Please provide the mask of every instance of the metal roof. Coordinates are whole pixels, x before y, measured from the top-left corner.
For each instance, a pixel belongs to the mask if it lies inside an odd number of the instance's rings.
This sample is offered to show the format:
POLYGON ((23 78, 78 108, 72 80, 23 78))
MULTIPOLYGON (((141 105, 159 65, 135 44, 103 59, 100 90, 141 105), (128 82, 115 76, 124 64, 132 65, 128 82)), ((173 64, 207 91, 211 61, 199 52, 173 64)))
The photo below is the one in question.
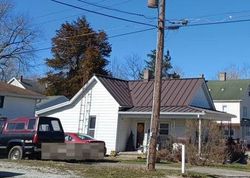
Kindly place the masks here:
MULTIPOLYGON (((201 110, 194 107, 186 106, 165 106, 160 108, 160 112, 169 112, 173 113, 177 112, 186 113, 200 113, 201 111, 201 110)), ((145 107, 143 106, 141 107, 134 107, 126 110, 126 112, 152 112, 152 107, 147 107, 149 106, 145 107)))
MULTIPOLYGON (((148 80, 127 81, 108 77, 98 76, 97 77, 100 81, 122 107, 151 107, 153 99, 153 86, 154 81, 152 80, 146 81, 148 80)), ((204 79, 200 78, 195 78, 191 79, 162 79, 161 102, 161 107, 172 106, 184 106, 188 105, 199 87, 204 83, 205 83, 204 79)))

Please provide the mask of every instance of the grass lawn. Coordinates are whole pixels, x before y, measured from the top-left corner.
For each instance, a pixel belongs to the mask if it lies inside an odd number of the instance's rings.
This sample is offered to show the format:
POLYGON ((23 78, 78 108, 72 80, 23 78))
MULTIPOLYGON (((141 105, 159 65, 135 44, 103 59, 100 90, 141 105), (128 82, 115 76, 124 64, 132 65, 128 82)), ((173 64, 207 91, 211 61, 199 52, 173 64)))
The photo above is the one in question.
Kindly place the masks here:
MULTIPOLYGON (((204 174, 199 174, 190 172, 186 175, 182 176, 179 170, 175 170, 157 169, 156 171, 150 172, 146 170, 146 164, 144 168, 144 162, 137 162, 127 161, 123 162, 106 160, 98 162, 76 162, 72 163, 59 161, 49 161, 27 160, 23 160, 16 162, 22 165, 31 167, 42 172, 47 172, 52 170, 55 171, 59 171, 67 174, 67 172, 72 172, 76 175, 81 177, 94 178, 153 178, 160 178, 170 176, 180 177, 201 178, 205 178, 210 176, 204 174), (136 163, 138 163, 136 167, 136 163), (141 163, 142 165, 138 164, 141 163)), ((1 160, 10 162, 12 161, 6 160, 1 160)))

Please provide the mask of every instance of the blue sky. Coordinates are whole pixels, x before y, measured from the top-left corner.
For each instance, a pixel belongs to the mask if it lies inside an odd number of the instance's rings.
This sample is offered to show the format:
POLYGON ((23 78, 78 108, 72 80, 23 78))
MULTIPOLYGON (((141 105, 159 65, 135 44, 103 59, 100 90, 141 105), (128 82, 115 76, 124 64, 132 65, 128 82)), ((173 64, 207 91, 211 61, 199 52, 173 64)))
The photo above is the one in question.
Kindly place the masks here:
MULTIPOLYGON (((215 79, 217 73, 232 65, 242 66, 245 65, 250 65, 250 22, 244 22, 240 23, 234 23, 217 25, 197 26, 191 26, 183 27, 178 30, 165 31, 165 52, 168 48, 172 57, 172 64, 182 70, 186 77, 197 77, 204 73, 207 79, 215 79)), ((51 47, 51 38, 55 36, 55 31, 60 28, 60 25, 66 21, 70 22, 74 20, 79 16, 85 16, 92 27, 96 30, 104 30, 110 36, 147 29, 151 27, 117 20, 61 5, 49 0, 12 0, 16 13, 20 13, 25 15, 32 19, 32 23, 40 29, 41 33, 41 37, 36 41, 35 45, 37 49, 51 47)), ((166 18, 172 20, 188 19, 191 24, 235 20, 250 19, 250 1, 242 0, 210 0, 208 1, 194 0, 185 1, 181 0, 166 0, 166 18)), ((156 47, 156 41, 157 31, 153 30, 145 32, 124 36, 109 39, 112 49, 111 57, 108 59, 114 63, 124 64, 126 57, 136 53, 141 59, 141 61, 145 60, 148 53, 156 47)), ((157 17, 157 10, 147 8, 147 0, 85 0, 85 1, 118 9, 145 15, 147 18, 119 13, 91 6, 75 0, 60 0, 60 1, 88 9, 119 17, 151 24, 156 24, 156 21, 147 17, 157 17)), ((41 76, 46 72, 46 68, 43 64, 44 59, 51 56, 50 50, 45 50, 37 52, 37 59, 40 65, 37 71, 41 76)))

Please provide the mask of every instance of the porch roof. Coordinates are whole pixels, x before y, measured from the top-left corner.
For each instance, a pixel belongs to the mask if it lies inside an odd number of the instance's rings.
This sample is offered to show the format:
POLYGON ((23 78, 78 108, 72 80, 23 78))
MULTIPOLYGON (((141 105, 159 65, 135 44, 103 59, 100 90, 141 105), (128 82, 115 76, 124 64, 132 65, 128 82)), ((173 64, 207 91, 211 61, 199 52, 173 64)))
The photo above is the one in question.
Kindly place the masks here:
MULTIPOLYGON (((221 121, 231 121, 231 118, 237 117, 234 115, 223 112, 211 110, 190 106, 167 106, 165 107, 161 107, 160 109, 160 113, 161 117, 172 118, 178 118, 195 119, 199 118, 203 119, 207 119, 221 121)), ((143 115, 146 116, 150 116, 152 113, 152 107, 134 107, 123 111, 125 110, 121 110, 120 109, 119 114, 124 117, 139 117, 143 115)))

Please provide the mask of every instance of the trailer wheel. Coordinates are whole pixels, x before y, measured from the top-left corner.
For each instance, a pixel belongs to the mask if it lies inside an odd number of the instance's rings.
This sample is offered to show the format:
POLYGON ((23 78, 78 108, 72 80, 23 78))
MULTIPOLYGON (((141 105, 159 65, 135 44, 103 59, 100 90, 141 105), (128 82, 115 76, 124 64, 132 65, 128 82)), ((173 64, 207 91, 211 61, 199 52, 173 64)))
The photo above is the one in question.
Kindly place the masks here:
POLYGON ((23 150, 21 146, 13 146, 10 150, 8 154, 8 159, 13 160, 21 160, 23 157, 23 150))

